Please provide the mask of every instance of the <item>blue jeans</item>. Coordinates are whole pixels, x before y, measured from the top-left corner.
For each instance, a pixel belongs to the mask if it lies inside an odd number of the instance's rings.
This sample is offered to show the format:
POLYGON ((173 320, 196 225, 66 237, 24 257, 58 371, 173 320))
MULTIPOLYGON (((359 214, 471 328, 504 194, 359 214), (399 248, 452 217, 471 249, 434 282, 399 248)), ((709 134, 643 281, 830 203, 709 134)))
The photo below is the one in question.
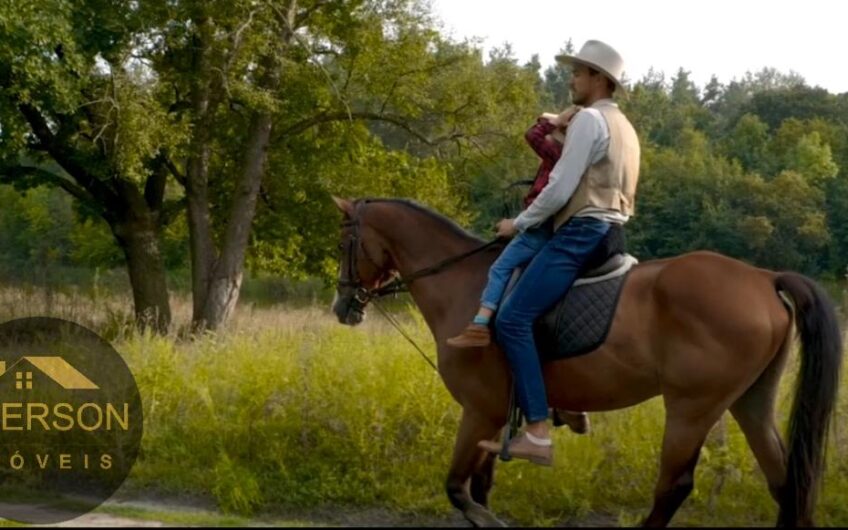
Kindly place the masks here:
POLYGON ((511 366, 516 382, 518 398, 528 423, 546 420, 548 416, 548 408, 540 361, 534 340, 533 329, 534 322, 557 303, 565 294, 577 278, 587 260, 609 230, 609 223, 588 217, 573 218, 559 228, 532 260, 501 307, 496 317, 495 328, 498 342, 503 349, 511 366))
POLYGON ((525 230, 514 237, 491 266, 489 270, 488 281, 481 296, 481 306, 493 311, 497 310, 505 290, 514 270, 529 263, 544 246, 552 236, 552 224, 549 220, 538 227, 525 230))

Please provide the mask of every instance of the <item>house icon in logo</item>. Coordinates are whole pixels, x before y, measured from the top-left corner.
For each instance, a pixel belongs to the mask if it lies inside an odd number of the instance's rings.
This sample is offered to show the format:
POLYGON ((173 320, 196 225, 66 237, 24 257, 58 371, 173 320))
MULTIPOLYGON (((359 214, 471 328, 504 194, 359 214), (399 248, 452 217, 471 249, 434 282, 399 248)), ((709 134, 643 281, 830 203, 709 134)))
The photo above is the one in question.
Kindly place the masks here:
POLYGON ((25 356, 12 363, 7 369, 5 361, 0 361, 0 379, 16 367, 15 378, 16 390, 33 389, 33 368, 41 372, 66 390, 90 389, 100 389, 97 385, 62 358, 58 356, 25 356))

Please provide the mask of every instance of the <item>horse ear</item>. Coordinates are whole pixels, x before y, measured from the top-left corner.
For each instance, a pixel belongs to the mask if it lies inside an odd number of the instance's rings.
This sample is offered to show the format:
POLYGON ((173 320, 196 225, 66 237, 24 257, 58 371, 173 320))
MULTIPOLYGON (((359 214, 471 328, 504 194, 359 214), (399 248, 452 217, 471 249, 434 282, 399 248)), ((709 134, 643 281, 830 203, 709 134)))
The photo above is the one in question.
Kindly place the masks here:
POLYGON ((344 213, 349 217, 352 217, 354 208, 352 203, 350 200, 339 198, 335 196, 331 196, 334 202, 338 209, 344 213))

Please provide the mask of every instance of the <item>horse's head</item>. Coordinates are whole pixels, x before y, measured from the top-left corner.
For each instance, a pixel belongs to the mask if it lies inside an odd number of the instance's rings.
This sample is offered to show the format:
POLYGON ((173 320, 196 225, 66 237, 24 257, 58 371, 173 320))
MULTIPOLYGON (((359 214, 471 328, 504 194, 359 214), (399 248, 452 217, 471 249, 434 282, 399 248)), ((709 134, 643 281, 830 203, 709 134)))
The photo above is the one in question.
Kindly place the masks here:
POLYGON ((354 202, 333 197, 335 204, 343 214, 341 237, 338 247, 340 252, 337 291, 333 303, 333 310, 342 324, 357 325, 365 318, 365 308, 370 300, 370 292, 392 278, 396 271, 385 241, 364 219, 365 202, 354 202))

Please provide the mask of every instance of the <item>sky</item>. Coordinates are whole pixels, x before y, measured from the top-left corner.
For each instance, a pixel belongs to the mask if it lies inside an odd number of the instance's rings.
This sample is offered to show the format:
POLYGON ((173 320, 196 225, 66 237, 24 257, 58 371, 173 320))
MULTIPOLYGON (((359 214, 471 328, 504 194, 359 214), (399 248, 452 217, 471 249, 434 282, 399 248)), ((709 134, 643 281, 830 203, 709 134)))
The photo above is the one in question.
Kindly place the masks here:
POLYGON ((841 0, 766 1, 758 0, 715 0, 694 2, 690 0, 604 0, 580 3, 568 0, 431 0, 433 13, 442 21, 445 33, 456 39, 480 37, 485 51, 509 41, 518 60, 523 63, 537 53, 543 68, 553 64, 553 58, 570 37, 577 50, 588 39, 601 40, 613 46, 624 58, 626 79, 638 80, 652 68, 664 72, 668 80, 682 67, 691 73, 690 77, 701 89, 714 73, 723 84, 743 77, 747 71, 756 72, 765 67, 772 67, 783 73, 797 72, 812 86, 820 86, 834 93, 848 92, 848 76, 844 56, 848 48, 845 25, 848 3, 841 0))

